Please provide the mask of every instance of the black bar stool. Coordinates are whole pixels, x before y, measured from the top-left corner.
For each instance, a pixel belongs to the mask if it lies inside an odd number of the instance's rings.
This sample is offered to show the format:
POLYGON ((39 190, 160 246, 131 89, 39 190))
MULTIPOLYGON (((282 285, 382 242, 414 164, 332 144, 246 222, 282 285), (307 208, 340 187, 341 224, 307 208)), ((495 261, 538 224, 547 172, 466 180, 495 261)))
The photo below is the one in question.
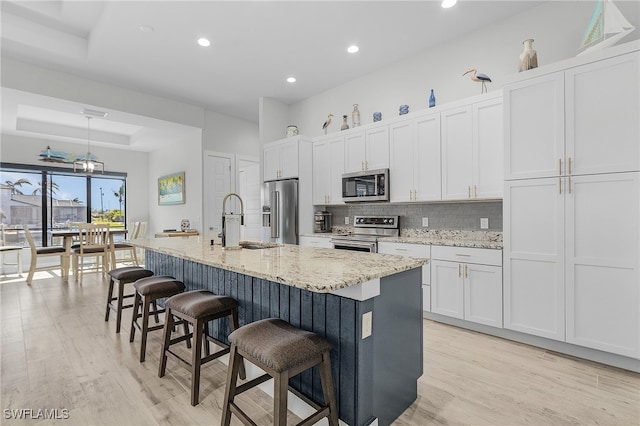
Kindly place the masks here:
MULTIPOLYGON (((158 309, 157 302, 158 299, 167 298, 183 292, 185 288, 184 283, 170 276, 153 276, 137 280, 133 285, 136 291, 133 306, 133 311, 129 341, 134 342, 136 328, 141 331, 141 337, 140 362, 144 362, 146 354, 146 345, 148 332, 158 330, 163 328, 164 324, 159 324, 158 314, 165 312, 165 309, 158 309), (155 317, 156 325, 149 327, 149 318, 152 312, 155 317), (138 318, 142 318, 142 325, 138 324, 138 318), (151 310, 151 304, 154 308, 153 313, 151 310), (142 306, 142 313, 138 312, 142 306)), ((188 325, 184 321, 184 329, 185 335, 189 334, 188 325)), ((190 340, 187 340, 187 347, 190 348, 190 340)))
POLYGON ((338 425, 337 409, 330 364, 330 342, 316 334, 296 328, 281 319, 270 318, 250 323, 229 334, 231 348, 222 419, 222 426, 229 426, 232 412, 246 425, 256 424, 234 402, 235 396, 264 382, 270 378, 274 378, 274 425, 286 426, 287 414, 288 379, 319 364, 325 404, 320 405, 294 389, 290 390, 317 410, 297 425, 310 425, 327 416, 330 426, 338 425), (237 385, 238 373, 244 358, 268 373, 238 386, 237 385))
POLYGON ((124 295, 124 288, 126 284, 133 283, 139 279, 149 277, 154 275, 153 271, 137 266, 131 267, 124 267, 112 269, 109 273, 110 277, 107 302, 106 306, 105 321, 109 320, 110 311, 114 310, 117 316, 116 323, 116 333, 120 333, 122 313, 123 309, 130 308, 134 305, 123 305, 124 299, 134 297, 134 294, 124 295), (114 285, 118 285, 118 292, 117 296, 113 296, 114 285), (118 301, 115 305, 111 302, 118 301))
MULTIPOLYGON (((165 302, 166 314, 164 326, 164 341, 158 376, 163 377, 165 373, 167 360, 169 355, 178 360, 183 362, 191 367, 192 378, 191 389, 191 405, 196 406, 199 401, 199 386, 201 365, 214 360, 225 354, 230 353, 228 345, 208 335, 207 322, 228 316, 231 329, 231 333, 238 328, 238 304, 236 300, 230 297, 217 295, 205 290, 197 290, 174 295, 165 302), (190 362, 172 351, 171 346, 193 336, 192 357, 190 362), (171 340, 171 334, 174 324, 174 316, 193 325, 193 332, 171 340), (224 349, 210 355, 209 340, 224 349), (205 346, 205 357, 201 355, 203 342, 205 346)), ((245 378, 244 367, 240 366, 240 376, 245 378)))

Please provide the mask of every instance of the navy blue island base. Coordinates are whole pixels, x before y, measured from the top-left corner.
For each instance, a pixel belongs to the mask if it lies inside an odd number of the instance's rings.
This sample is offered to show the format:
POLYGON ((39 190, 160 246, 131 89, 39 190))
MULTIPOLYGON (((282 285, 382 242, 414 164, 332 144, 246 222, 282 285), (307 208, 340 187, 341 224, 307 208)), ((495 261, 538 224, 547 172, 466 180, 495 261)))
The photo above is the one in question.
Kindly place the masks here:
MULTIPOLYGON (((368 425, 377 419, 379 425, 389 425, 417 399, 417 380, 423 373, 423 341, 421 269, 417 268, 380 278, 380 294, 366 300, 358 300, 330 293, 314 292, 188 260, 146 249, 146 267, 158 274, 171 275, 185 283, 187 290, 206 289, 216 294, 231 296, 239 301, 239 321, 241 326, 257 320, 272 317, 280 318, 299 328, 314 332, 327 338, 332 343, 331 362, 340 419, 349 425, 360 426, 368 425), (362 316, 372 311, 373 319, 372 335, 362 339, 362 316)), ((318 367, 314 368, 290 379, 291 386, 312 399, 323 401, 318 367)), ((228 325, 225 320, 210 323, 211 336, 227 343, 228 325)))

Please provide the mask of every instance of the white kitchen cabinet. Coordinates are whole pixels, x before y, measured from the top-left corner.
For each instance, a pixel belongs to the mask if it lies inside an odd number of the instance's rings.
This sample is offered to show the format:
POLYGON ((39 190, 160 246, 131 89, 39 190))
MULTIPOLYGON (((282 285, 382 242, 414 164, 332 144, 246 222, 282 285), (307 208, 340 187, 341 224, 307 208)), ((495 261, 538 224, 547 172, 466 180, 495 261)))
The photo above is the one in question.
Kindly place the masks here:
POLYGON ((313 205, 343 204, 342 197, 342 175, 344 172, 344 137, 340 135, 326 138, 317 139, 313 145, 313 205))
POLYGON ((567 179, 567 186, 565 193, 565 224, 566 246, 565 258, 566 294, 566 342, 640 359, 640 172, 577 176, 567 179))
POLYGON ((638 124, 640 83, 639 52, 634 52, 526 80, 504 86, 505 127, 505 180, 600 173, 635 171, 640 170, 640 128, 638 124))
POLYGON ((505 186, 504 212, 505 222, 504 311, 506 328, 631 357, 640 357, 640 173, 632 172, 509 181, 505 186))
POLYGON ((327 236, 317 237, 315 236, 303 235, 299 237, 299 245, 320 248, 328 248, 332 249, 333 247, 331 242, 331 238, 327 236))
POLYGON ((503 128, 502 99, 498 97, 442 112, 441 117, 442 179, 442 200, 479 199, 493 199, 502 197, 503 167, 503 128))
POLYGON ((389 125, 389 151, 390 187, 390 202, 396 202, 441 200, 440 132, 440 114, 436 113, 406 121, 389 125))
POLYGON ((354 172, 368 170, 384 169, 389 167, 389 139, 388 126, 383 125, 362 131, 355 131, 345 136, 345 148, 344 152, 345 158, 345 172, 354 172))
POLYGON ((300 137, 293 137, 282 140, 265 144, 263 150, 263 175, 264 181, 283 179, 295 178, 299 177, 299 150, 298 148, 300 137))
POLYGON ((638 118, 640 114, 640 52, 628 54, 570 69, 565 71, 566 149, 567 174, 572 175, 633 171, 640 170, 640 127, 638 118))
POLYGON ((432 246, 432 257, 431 308, 433 313, 444 315, 468 321, 491 326, 501 328, 503 323, 502 257, 502 252, 499 250, 457 247, 432 246))
POLYGON ((565 341, 565 323, 564 319, 565 305, 564 272, 564 202, 560 187, 563 183, 560 178, 537 179, 510 181, 505 184, 503 207, 504 211, 504 327, 510 329, 556 340, 565 341))
POLYGON ((427 263, 422 266, 423 304, 423 310, 429 312, 431 309, 431 286, 431 265, 430 261, 431 253, 431 245, 402 243, 378 241, 378 253, 386 254, 390 254, 427 259, 427 263))

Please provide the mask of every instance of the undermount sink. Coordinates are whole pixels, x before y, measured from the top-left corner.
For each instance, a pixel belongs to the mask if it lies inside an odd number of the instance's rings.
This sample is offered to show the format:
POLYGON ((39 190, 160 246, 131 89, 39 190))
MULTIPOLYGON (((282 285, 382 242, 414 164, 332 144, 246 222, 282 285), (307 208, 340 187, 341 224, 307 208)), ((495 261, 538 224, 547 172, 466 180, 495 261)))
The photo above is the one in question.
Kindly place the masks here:
POLYGON ((275 248, 280 246, 279 244, 271 243, 256 242, 246 241, 241 241, 239 244, 240 247, 244 249, 256 250, 261 249, 275 248))

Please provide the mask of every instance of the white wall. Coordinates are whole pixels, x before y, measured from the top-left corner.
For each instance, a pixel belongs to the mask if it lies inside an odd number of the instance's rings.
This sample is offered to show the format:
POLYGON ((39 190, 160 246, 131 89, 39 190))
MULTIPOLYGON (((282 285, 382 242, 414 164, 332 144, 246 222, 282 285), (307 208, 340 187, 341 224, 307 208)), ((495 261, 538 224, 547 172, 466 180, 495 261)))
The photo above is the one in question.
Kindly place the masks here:
MULTIPOLYGON (((149 180, 148 173, 149 161, 148 154, 143 152, 127 151, 127 155, 123 155, 121 150, 94 146, 91 152, 101 161, 105 162, 105 171, 122 172, 127 174, 127 222, 148 220, 148 204, 146 195, 149 190, 149 180)), ((2 134, 0 141, 0 158, 1 162, 35 165, 44 165, 38 160, 40 152, 53 143, 45 139, 25 137, 13 135, 2 134)), ((56 141, 55 144, 56 150, 66 152, 77 152, 85 147, 81 145, 56 141)), ((71 171, 73 166, 55 163, 51 166, 68 167, 71 171)))
MULTIPOLYGON (((539 66, 556 62, 575 56, 583 34, 595 5, 593 1, 553 1, 544 3, 509 19, 470 34, 448 44, 439 46, 350 82, 289 106, 288 118, 291 123, 297 125, 301 134, 313 137, 323 134, 322 127, 328 113, 335 115, 328 133, 340 131, 341 115, 348 114, 350 126, 353 103, 359 104, 362 125, 371 123, 373 111, 381 111, 383 119, 397 116, 399 105, 408 104, 411 112, 427 108, 430 88, 434 90, 438 105, 480 94, 480 83, 471 81, 468 75, 461 76, 467 69, 473 67, 490 76, 494 82, 488 84, 489 91, 500 89, 505 77, 518 72, 519 55, 523 49, 522 40, 534 38, 533 48, 537 50, 539 66)), ((640 15, 640 2, 616 0, 616 5, 636 29, 621 42, 639 39, 640 15)), ((266 111, 260 116, 269 119, 270 112, 266 111)), ((465 7, 462 2, 455 7, 465 7)), ((281 114, 276 104, 277 115, 281 114)))
POLYGON ((260 152, 259 143, 258 124, 212 111, 206 109, 205 114, 205 126, 203 130, 203 150, 237 154, 249 156, 258 157, 260 152))
POLYGON ((159 149, 149 153, 149 159, 148 180, 150 184, 148 190, 149 231, 150 235, 164 229, 180 229, 180 223, 182 219, 189 219, 192 228, 202 231, 201 222, 203 210, 202 141, 202 135, 200 129, 195 129, 193 135, 176 142, 174 146, 166 148, 159 149), (158 206, 157 183, 158 177, 185 171, 185 204, 158 206))

